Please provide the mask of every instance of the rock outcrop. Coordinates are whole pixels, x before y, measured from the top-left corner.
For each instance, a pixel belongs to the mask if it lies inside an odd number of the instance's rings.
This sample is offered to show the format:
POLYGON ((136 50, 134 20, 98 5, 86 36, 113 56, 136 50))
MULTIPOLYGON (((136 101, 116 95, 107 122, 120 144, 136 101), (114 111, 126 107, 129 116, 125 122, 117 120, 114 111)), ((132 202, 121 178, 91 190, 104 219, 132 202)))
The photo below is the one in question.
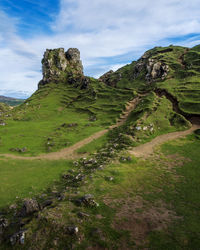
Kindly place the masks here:
POLYGON ((80 59, 80 53, 78 49, 76 48, 71 48, 66 51, 65 53, 64 48, 59 48, 57 49, 47 49, 44 54, 44 56, 42 60, 42 66, 43 78, 39 83, 38 87, 40 87, 51 82, 57 83, 62 82, 67 82, 71 84, 77 83, 78 80, 85 88, 88 83, 87 79, 83 74, 83 69, 82 62, 80 59))
POLYGON ((145 77, 146 81, 150 83, 160 78, 160 79, 164 80, 167 75, 169 71, 169 66, 164 63, 163 62, 156 59, 151 58, 151 53, 147 52, 136 62, 136 64, 134 68, 134 79, 136 79, 143 70, 145 73, 145 77))
POLYGON ((167 75, 169 71, 169 66, 163 63, 150 58, 147 62, 146 67, 148 73, 146 75, 146 80, 149 82, 151 82, 158 78, 161 78, 163 81, 167 75))
MULTIPOLYGON (((128 81, 132 82, 138 78, 142 79, 148 83, 151 83, 155 81, 160 79, 164 80, 167 76, 169 71, 169 66, 162 61, 162 60, 152 57, 156 55, 155 51, 151 50, 144 53, 144 55, 137 61, 131 62, 133 63, 129 65, 130 67, 126 66, 118 70, 115 73, 111 70, 101 76, 98 80, 105 83, 106 84, 113 87, 116 87, 118 82, 125 79, 128 81), (123 68, 125 69, 125 67, 127 67, 127 69, 123 71, 123 68)), ((160 50, 159 53, 165 53, 173 51, 173 50, 174 49, 170 48, 168 49, 160 50)))

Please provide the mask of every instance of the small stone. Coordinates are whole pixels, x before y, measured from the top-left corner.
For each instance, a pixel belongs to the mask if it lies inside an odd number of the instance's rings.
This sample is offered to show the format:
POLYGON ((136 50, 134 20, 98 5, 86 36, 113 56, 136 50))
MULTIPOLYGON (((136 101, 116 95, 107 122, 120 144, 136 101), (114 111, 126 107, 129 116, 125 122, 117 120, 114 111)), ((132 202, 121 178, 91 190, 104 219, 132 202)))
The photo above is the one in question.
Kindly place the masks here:
POLYGON ((9 224, 7 219, 3 218, 1 218, 0 221, 0 236, 2 234, 4 229, 7 227, 8 227, 9 224))
POLYGON ((90 215, 86 213, 82 212, 78 212, 77 216, 78 214, 78 217, 83 218, 88 218, 90 215))
POLYGON ((51 205, 53 203, 52 200, 47 200, 43 202, 41 206, 43 207, 41 208, 44 208, 51 205))
POLYGON ((9 207, 10 210, 13 210, 17 208, 17 205, 15 204, 11 204, 9 207))
POLYGON ((68 174, 63 174, 62 177, 64 179, 72 179, 74 177, 68 174))
POLYGON ((124 156, 120 157, 120 161, 126 162, 124 161, 126 161, 126 157, 122 157, 124 156))
POLYGON ((106 180, 109 181, 113 181, 114 179, 114 177, 106 177, 106 180))
POLYGON ((77 226, 71 226, 67 227, 67 232, 72 235, 76 235, 77 234, 79 230, 77 226))
POLYGON ((105 169, 104 168, 103 165, 101 165, 96 169, 101 170, 105 169))
POLYGON ((129 155, 127 158, 127 162, 128 160, 129 162, 133 160, 132 159, 129 155))
POLYGON ((18 243, 20 244, 24 244, 25 238, 25 232, 26 231, 22 230, 20 231, 17 233, 16 233, 10 237, 10 242, 12 246, 13 246, 18 243))
POLYGON ((136 129, 136 130, 140 131, 142 129, 141 126, 137 126, 136 129))
POLYGON ((154 128, 152 126, 150 129, 150 132, 153 132, 154 128))

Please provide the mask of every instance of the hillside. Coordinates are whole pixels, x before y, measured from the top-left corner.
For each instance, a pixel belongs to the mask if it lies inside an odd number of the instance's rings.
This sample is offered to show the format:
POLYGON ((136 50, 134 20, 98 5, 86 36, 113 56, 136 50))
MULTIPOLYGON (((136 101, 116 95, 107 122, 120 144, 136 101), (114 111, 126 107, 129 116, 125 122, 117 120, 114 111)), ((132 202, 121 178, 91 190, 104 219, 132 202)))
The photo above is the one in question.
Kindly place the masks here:
POLYGON ((25 101, 22 99, 18 99, 9 97, 1 96, 0 97, 0 102, 3 103, 7 104, 11 106, 16 106, 23 103, 25 101))
POLYGON ((200 245, 199 229, 200 219, 198 210, 199 204, 199 167, 200 101, 200 45, 190 49, 172 45, 168 47, 156 47, 148 51, 140 58, 114 72, 110 70, 98 79, 84 76, 79 49, 69 49, 65 52, 63 48, 46 50, 42 59, 43 79, 39 82, 37 91, 20 105, 12 109, 1 103, 0 142, 0 180, 2 184, 0 191, 0 206, 3 210, 0 214, 0 249, 82 249, 198 249, 200 245))

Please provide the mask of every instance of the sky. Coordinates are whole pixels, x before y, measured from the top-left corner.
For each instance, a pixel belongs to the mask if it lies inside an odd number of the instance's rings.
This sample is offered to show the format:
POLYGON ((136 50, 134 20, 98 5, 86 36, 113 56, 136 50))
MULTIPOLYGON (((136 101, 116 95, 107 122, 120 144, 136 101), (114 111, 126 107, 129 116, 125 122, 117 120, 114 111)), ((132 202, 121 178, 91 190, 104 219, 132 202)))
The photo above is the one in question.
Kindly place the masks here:
POLYGON ((62 47, 66 50, 71 47, 80 49, 85 75, 97 77, 111 69, 115 70, 132 61, 137 59, 147 50, 156 46, 167 46, 171 44, 191 47, 200 43, 200 13, 199 0, 104 0, 0 0, 0 95, 22 98, 27 98, 37 89, 37 85, 40 79, 42 79, 41 60, 46 49, 50 49, 62 47))

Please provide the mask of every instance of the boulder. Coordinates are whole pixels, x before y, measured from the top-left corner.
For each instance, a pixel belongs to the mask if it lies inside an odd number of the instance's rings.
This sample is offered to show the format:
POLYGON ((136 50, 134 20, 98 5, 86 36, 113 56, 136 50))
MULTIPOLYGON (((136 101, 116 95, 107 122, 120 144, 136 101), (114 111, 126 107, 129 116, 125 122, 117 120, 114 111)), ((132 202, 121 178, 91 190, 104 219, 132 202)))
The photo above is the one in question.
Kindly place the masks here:
POLYGON ((34 199, 25 199, 24 202, 23 207, 21 211, 21 215, 24 216, 30 215, 34 213, 35 212, 39 211, 39 206, 38 202, 34 199))
POLYGON ((9 224, 7 219, 3 218, 0 218, 0 235, 3 233, 4 229, 8 227, 9 224))
POLYGON ((12 246, 16 245, 17 243, 20 244, 24 244, 25 238, 25 230, 20 230, 20 231, 14 234, 10 237, 10 242, 12 246))
POLYGON ((84 196, 80 198, 75 201, 76 204, 81 206, 82 205, 90 207, 98 207, 99 205, 94 199, 93 195, 91 194, 88 194, 84 195, 84 196))

